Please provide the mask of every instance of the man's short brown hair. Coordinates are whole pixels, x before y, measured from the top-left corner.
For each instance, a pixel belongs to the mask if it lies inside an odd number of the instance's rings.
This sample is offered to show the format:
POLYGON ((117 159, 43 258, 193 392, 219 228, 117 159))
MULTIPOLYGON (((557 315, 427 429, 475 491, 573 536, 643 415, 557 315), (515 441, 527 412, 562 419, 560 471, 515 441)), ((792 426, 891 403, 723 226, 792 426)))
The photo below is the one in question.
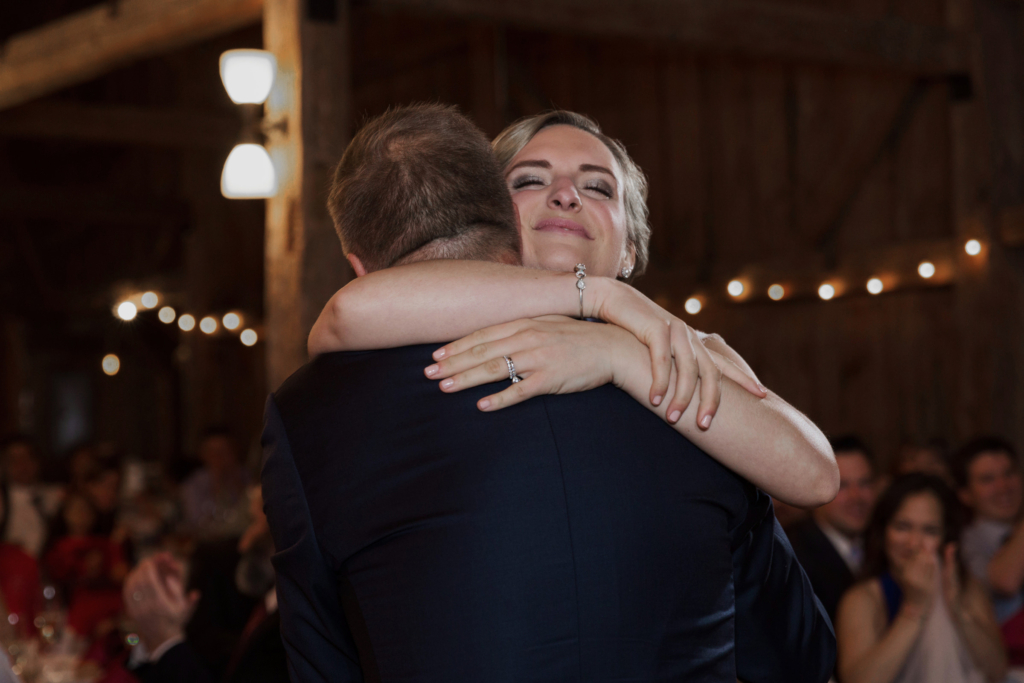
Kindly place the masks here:
POLYGON ((393 109, 367 123, 353 138, 336 169, 327 205, 345 252, 357 256, 369 272, 398 264, 417 251, 417 259, 446 258, 492 260, 513 252, 518 259, 520 244, 511 198, 495 156, 483 132, 453 106, 422 104, 393 109))

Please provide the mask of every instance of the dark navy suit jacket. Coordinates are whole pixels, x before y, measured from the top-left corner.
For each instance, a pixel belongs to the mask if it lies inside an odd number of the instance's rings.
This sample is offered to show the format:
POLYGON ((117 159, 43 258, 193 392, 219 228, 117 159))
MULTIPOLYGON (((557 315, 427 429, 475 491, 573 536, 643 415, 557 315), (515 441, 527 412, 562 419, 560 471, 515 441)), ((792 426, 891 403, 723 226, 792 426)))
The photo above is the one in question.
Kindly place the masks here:
POLYGON ((826 681, 832 669, 836 647, 831 627, 772 514, 769 499, 706 455, 626 394, 611 386, 573 395, 540 397, 494 413, 480 413, 474 403, 497 388, 493 385, 448 395, 422 376, 435 345, 323 356, 298 371, 268 401, 265 423, 263 485, 266 510, 278 552, 275 559, 283 636, 293 681, 435 681, 439 682, 694 681, 826 681))

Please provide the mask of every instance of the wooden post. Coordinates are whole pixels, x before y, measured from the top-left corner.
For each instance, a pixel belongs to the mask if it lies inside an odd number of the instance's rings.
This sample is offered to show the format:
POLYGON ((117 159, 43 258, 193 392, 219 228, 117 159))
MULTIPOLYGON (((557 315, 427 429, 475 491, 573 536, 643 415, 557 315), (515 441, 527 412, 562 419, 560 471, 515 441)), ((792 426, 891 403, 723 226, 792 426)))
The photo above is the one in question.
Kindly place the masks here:
POLYGON ((351 80, 350 67, 349 9, 347 0, 266 0, 264 16, 264 44, 278 59, 278 77, 266 108, 265 121, 270 130, 267 145, 279 174, 279 191, 266 205, 265 331, 268 384, 271 391, 306 361, 306 342, 308 333, 330 295, 352 277, 325 205, 332 172, 350 137, 351 80))

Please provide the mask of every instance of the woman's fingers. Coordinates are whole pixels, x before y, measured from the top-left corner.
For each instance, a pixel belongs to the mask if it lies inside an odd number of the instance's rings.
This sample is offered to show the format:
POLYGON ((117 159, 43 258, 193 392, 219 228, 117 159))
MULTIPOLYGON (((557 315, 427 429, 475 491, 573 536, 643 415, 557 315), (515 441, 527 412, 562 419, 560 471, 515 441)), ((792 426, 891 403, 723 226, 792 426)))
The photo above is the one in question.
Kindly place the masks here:
POLYGON ((475 345, 460 353, 455 354, 428 367, 423 371, 428 378, 442 380, 492 361, 500 361, 501 367, 505 368, 505 374, 507 378, 507 366, 503 359, 504 355, 510 356, 526 348, 534 348, 543 345, 542 332, 527 327, 507 337, 475 345))
MULTIPOLYGON (((508 367, 503 357, 496 357, 445 379, 440 382, 440 388, 447 393, 453 393, 484 384, 510 379, 508 367)), ((533 366, 533 352, 517 352, 513 360, 518 376, 527 376, 533 366)))
POLYGON ((677 372, 676 387, 666 414, 669 423, 674 424, 678 421, 689 404, 695 391, 699 374, 699 369, 694 351, 694 346, 686 331, 685 324, 681 326, 675 326, 672 334, 675 366, 677 372))
POLYGON ((699 427, 705 430, 709 428, 721 401, 721 382, 722 372, 708 351, 698 340, 693 344, 700 372, 701 383, 700 390, 700 402, 697 414, 697 422, 699 427))
POLYGON ((652 385, 650 393, 650 400, 653 406, 657 406, 661 404, 668 390, 671 376, 672 359, 671 324, 667 323, 652 331, 640 340, 649 347, 652 366, 652 385))
POLYGON ((469 351, 479 346, 508 337, 527 327, 532 323, 532 319, 522 319, 481 329, 467 336, 446 345, 433 353, 434 360, 439 360, 469 351))
POLYGON ((732 361, 717 353, 709 351, 712 357, 722 371, 723 376, 728 378, 745 389, 750 393, 760 398, 765 398, 769 392, 758 381, 751 377, 732 361))
POLYGON ((512 385, 500 392, 481 399, 476 403, 480 411, 491 412, 511 406, 533 397, 549 393, 544 386, 542 373, 536 373, 521 381, 512 385))

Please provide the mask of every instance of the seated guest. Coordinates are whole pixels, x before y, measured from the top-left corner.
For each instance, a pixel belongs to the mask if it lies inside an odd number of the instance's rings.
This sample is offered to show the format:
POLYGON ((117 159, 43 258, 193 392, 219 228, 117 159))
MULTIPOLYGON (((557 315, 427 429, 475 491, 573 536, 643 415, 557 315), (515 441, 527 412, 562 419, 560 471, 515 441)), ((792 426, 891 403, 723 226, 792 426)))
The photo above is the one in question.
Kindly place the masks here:
POLYGON ((1004 440, 993 437, 982 437, 965 444, 953 457, 953 473, 959 487, 960 498, 973 514, 973 520, 963 533, 962 550, 966 565, 976 579, 989 588, 997 620, 1000 624, 1012 665, 1024 665, 1024 525, 1020 520, 1022 508, 1022 483, 1018 457, 1013 446, 1004 440))
POLYGON ((126 570, 120 545, 113 542, 106 536, 95 532, 97 514, 88 498, 81 494, 75 493, 68 496, 54 525, 53 540, 46 555, 45 564, 49 577, 63 587, 68 598, 68 625, 78 634, 89 637, 96 635, 97 627, 106 626, 121 612, 121 586, 126 570))
POLYGON ((249 523, 246 489, 250 480, 243 466, 235 440, 230 433, 221 428, 212 428, 203 433, 197 452, 203 465, 182 484, 181 491, 182 510, 186 527, 201 539, 236 538, 245 530, 249 523))
POLYGON ((962 526, 960 506, 952 490, 937 476, 915 473, 897 478, 879 500, 865 536, 865 578, 846 593, 839 606, 836 625, 838 645, 838 674, 843 683, 979 683, 984 680, 997 683, 1005 677, 1008 664, 992 609, 984 588, 964 571, 956 546, 962 526))
POLYGON ((2 498, 3 514, 0 524, 0 541, 20 546, 31 555, 38 558, 46 541, 49 522, 60 505, 62 494, 60 487, 48 486, 39 481, 40 462, 32 441, 23 436, 15 436, 5 441, 0 448, 0 478, 3 482, 2 498))
POLYGON ((852 435, 831 440, 840 473, 840 489, 833 501, 814 510, 810 516, 787 528, 787 533, 797 557, 810 579, 816 594, 834 623, 838 604, 843 593, 853 585, 855 577, 861 568, 863 553, 863 535, 870 516, 875 496, 875 475, 872 456, 865 444, 852 435))
MULTIPOLYGON (((169 683, 173 682, 210 683, 217 681, 245 683, 286 683, 288 679, 285 653, 281 637, 273 569, 270 559, 274 552, 258 486, 251 490, 252 522, 238 543, 234 566, 229 577, 233 585, 216 590, 210 581, 224 576, 193 577, 192 583, 207 586, 205 591, 185 590, 183 565, 167 553, 159 553, 141 562, 126 580, 124 591, 127 614, 135 621, 141 643, 131 653, 128 666, 142 683, 169 683), (248 613, 228 641, 220 638, 212 631, 225 630, 223 602, 248 605, 248 613), (221 643, 223 652, 211 652, 210 643, 221 643)), ((194 564, 193 574, 208 573, 213 563, 194 564)))

